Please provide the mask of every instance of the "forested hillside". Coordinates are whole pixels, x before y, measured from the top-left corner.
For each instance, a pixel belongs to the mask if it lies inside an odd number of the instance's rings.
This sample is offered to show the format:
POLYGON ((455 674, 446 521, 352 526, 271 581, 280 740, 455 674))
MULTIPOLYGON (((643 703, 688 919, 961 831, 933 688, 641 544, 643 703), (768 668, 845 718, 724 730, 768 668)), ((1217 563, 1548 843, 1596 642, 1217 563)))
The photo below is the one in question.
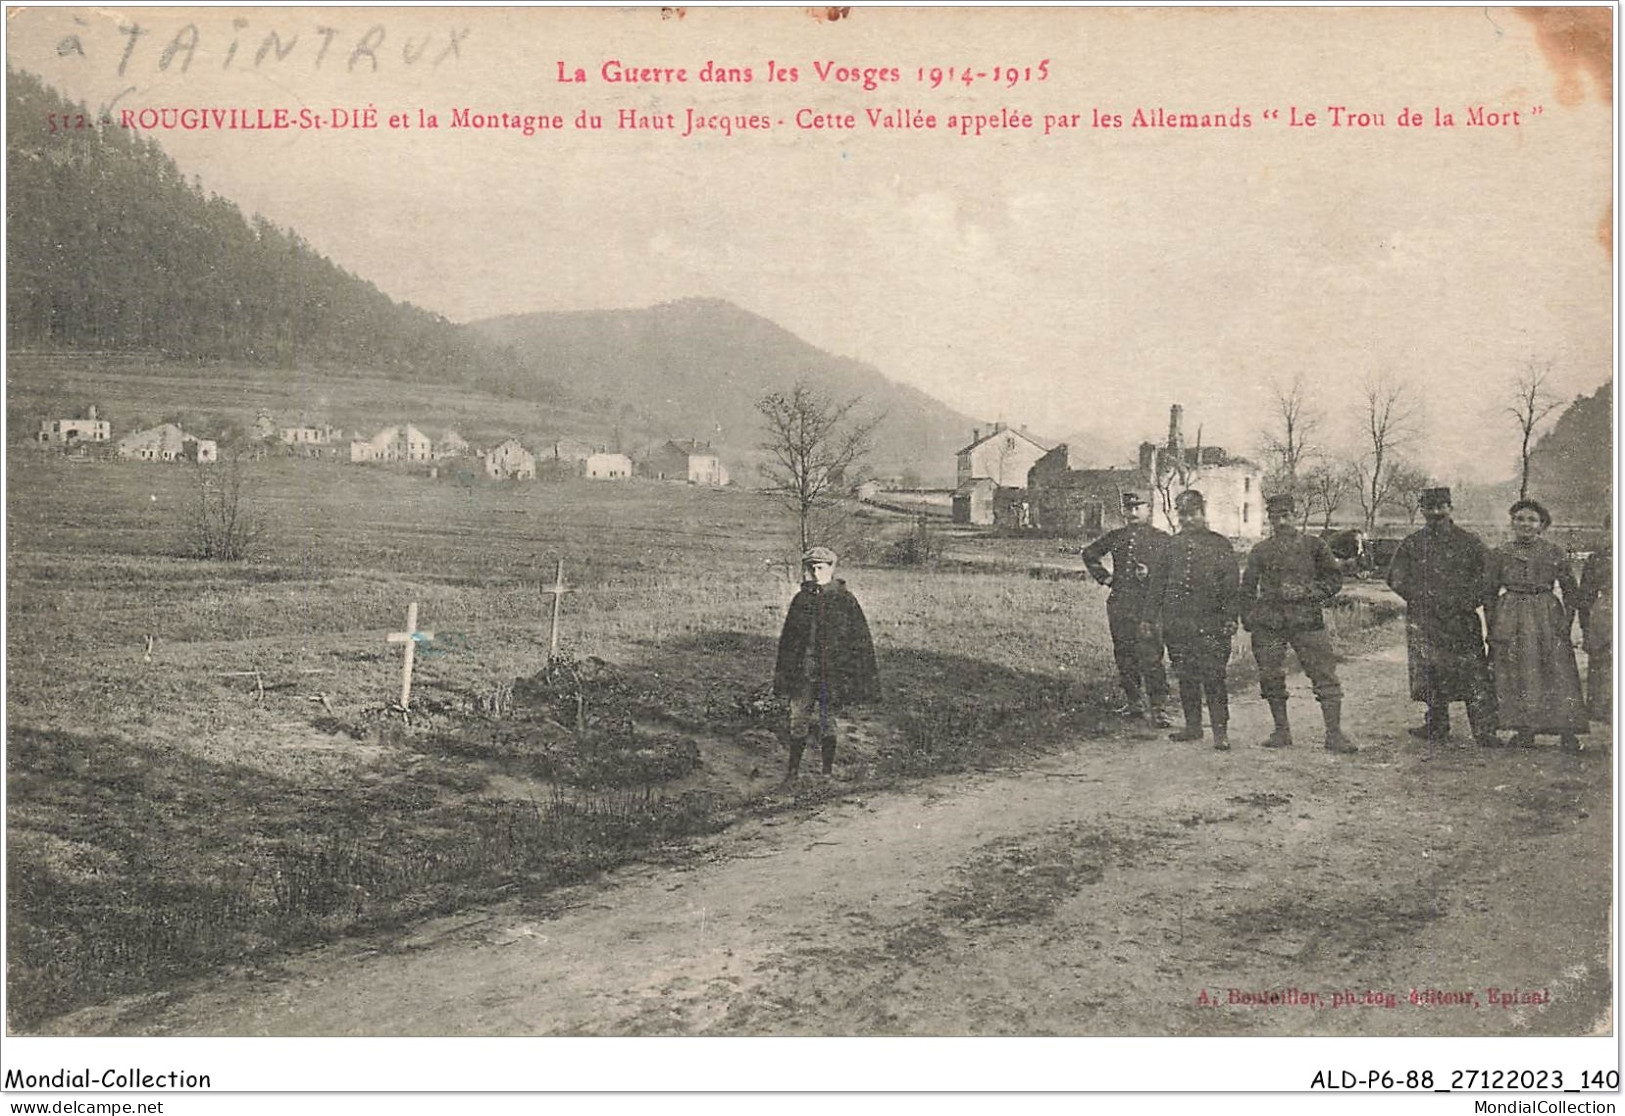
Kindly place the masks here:
POLYGON ((11 348, 150 353, 174 361, 229 362, 276 367, 345 366, 416 379, 474 383, 536 399, 558 394, 557 386, 521 371, 508 354, 433 313, 391 300, 371 283, 336 266, 298 236, 258 217, 248 220, 233 202, 190 184, 157 145, 112 126, 99 127, 83 106, 71 104, 31 75, 9 69, 7 101, 8 323, 11 348))
POLYGON ((1613 449, 1613 386, 1610 380, 1591 395, 1578 397, 1534 447, 1530 460, 1530 494, 1547 503, 1558 520, 1570 522, 1597 522, 1612 505, 1613 449))

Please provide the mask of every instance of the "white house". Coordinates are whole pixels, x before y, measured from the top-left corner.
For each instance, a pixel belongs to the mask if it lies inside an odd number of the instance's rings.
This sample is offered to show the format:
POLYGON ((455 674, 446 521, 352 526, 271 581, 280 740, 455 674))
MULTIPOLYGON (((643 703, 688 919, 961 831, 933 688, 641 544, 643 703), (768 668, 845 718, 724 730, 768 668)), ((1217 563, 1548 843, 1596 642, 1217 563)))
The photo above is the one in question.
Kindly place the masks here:
POLYGON ((414 463, 431 461, 433 454, 433 446, 429 438, 412 425, 387 427, 368 441, 351 441, 350 446, 350 462, 414 463))
POLYGON ((299 426, 285 427, 278 429, 278 437, 282 444, 294 447, 330 447, 342 439, 342 431, 325 424, 321 426, 299 426))
POLYGON ((991 525, 995 522, 994 511, 994 496, 999 487, 993 479, 988 477, 977 477, 966 482, 954 492, 952 504, 952 521, 959 524, 982 525, 991 525))
POLYGON ((1051 448, 1021 430, 1014 430, 997 423, 985 433, 980 429, 973 430, 973 441, 957 452, 956 489, 977 478, 989 478, 1000 486, 1019 486, 1024 484, 1029 470, 1051 448))
POLYGON ((536 475, 535 457, 515 439, 508 439, 495 448, 482 454, 483 467, 487 476, 500 479, 534 479, 536 475))
POLYGON ((1220 446, 1188 447, 1182 431, 1183 407, 1177 404, 1170 406, 1168 439, 1162 446, 1148 441, 1140 445, 1139 465, 1150 492, 1155 521, 1170 532, 1178 527, 1172 504, 1174 498, 1182 489, 1198 489, 1205 498, 1207 523, 1212 530, 1235 539, 1261 539, 1265 523, 1260 471, 1255 463, 1230 455, 1220 446))
POLYGON ((697 452, 689 455, 688 468, 689 472, 688 479, 691 484, 725 486, 730 483, 730 477, 726 467, 714 453, 704 452, 697 452))
POLYGON ((110 440, 110 422, 97 418, 96 408, 93 404, 87 410, 86 417, 42 420, 36 440, 44 445, 69 446, 87 442, 105 442, 110 440))
POLYGON ((627 455, 619 453, 609 453, 600 451, 589 455, 584 461, 583 474, 587 479, 627 479, 631 477, 633 468, 632 461, 627 455))
POLYGON ((1233 460, 1221 465, 1205 465, 1191 472, 1188 478, 1188 486, 1201 491, 1205 499, 1208 524, 1211 530, 1232 538, 1257 540, 1262 537, 1265 520, 1262 495, 1260 491, 1261 474, 1256 465, 1249 462, 1233 460))
POLYGON ((116 450, 120 459, 167 462, 188 460, 200 463, 211 463, 217 460, 217 443, 210 439, 200 439, 187 434, 174 424, 164 424, 160 426, 128 435, 117 443, 116 450))
POLYGON ((637 464, 638 475, 657 480, 683 480, 691 484, 723 486, 729 483, 729 473, 709 444, 693 440, 669 440, 644 456, 637 464))

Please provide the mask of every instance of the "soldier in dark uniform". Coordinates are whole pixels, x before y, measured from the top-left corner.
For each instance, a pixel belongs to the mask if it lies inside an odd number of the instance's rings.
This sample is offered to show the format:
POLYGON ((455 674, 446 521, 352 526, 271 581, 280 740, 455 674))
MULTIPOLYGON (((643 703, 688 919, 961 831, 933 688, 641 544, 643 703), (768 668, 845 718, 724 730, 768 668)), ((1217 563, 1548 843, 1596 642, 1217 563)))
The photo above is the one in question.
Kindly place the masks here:
POLYGON ((1168 560, 1146 599, 1145 622, 1150 629, 1160 625, 1179 685, 1185 727, 1169 735, 1171 740, 1192 741, 1202 739, 1201 714, 1205 695, 1216 750, 1228 750, 1228 719, 1227 666, 1237 622, 1239 598, 1239 567, 1231 542, 1207 527, 1204 496, 1195 490, 1186 490, 1175 499, 1181 529, 1171 540, 1168 560))
POLYGON ((821 773, 830 775, 837 746, 837 712, 849 706, 872 702, 879 697, 879 678, 872 638, 861 606, 842 580, 832 577, 837 557, 828 547, 812 547, 803 554, 804 580, 787 613, 778 647, 773 692, 788 701, 788 717, 785 727, 790 752, 787 777, 796 777, 806 744, 816 739, 821 746, 821 773))
POLYGON ((1324 623, 1322 608, 1342 591, 1341 569, 1325 541, 1300 533, 1294 518, 1294 499, 1289 493, 1267 497, 1266 510, 1272 534, 1252 548, 1242 580, 1240 620, 1249 632, 1259 675, 1261 693, 1272 713, 1274 728, 1264 747, 1291 746, 1284 658, 1289 647, 1295 652, 1321 706, 1326 732, 1325 747, 1335 752, 1353 752, 1358 749, 1341 731, 1342 690, 1336 670, 1336 656, 1324 623))
POLYGON ((1611 513, 1607 513, 1603 522, 1605 537, 1584 563, 1579 585, 1579 618, 1588 662, 1586 685, 1587 707, 1590 720, 1605 723, 1612 720, 1612 564, 1611 513))
POLYGON ((1486 653, 1485 631, 1479 608, 1489 613, 1493 596, 1489 550, 1476 536, 1452 524, 1451 492, 1447 487, 1425 489, 1418 500, 1426 525, 1400 542, 1388 569, 1387 583, 1407 604, 1406 630, 1411 699, 1426 703, 1425 724, 1408 730, 1411 735, 1433 742, 1447 740, 1450 733, 1449 703, 1464 701, 1473 735, 1481 746, 1498 745, 1495 691, 1486 653))
POLYGON ((1103 535, 1082 550, 1080 557, 1097 582, 1110 588, 1106 609, 1118 672, 1126 703, 1121 713, 1142 715, 1160 728, 1170 724, 1164 708, 1168 689, 1163 662, 1163 639, 1159 629, 1142 630, 1146 597, 1153 580, 1160 575, 1167 558, 1170 536, 1149 523, 1149 504, 1136 493, 1124 493, 1120 501, 1128 524, 1103 535), (1101 558, 1111 555, 1112 569, 1107 571, 1101 558))

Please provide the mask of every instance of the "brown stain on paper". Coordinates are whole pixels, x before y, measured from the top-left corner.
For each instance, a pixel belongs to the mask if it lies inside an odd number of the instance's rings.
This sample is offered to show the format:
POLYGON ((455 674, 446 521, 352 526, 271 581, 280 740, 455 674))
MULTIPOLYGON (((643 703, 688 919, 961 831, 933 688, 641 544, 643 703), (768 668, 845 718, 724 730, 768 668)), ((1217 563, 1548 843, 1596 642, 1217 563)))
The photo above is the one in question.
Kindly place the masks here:
MULTIPOLYGON (((1558 78, 1554 96, 1564 107, 1576 107, 1585 101, 1587 89, 1586 75, 1596 84, 1599 100, 1611 104, 1613 93, 1613 10, 1609 7, 1585 8, 1527 8, 1517 9, 1519 15, 1533 25, 1537 45, 1558 78)), ((1614 206, 1611 198, 1597 227, 1598 241, 1612 260, 1614 206)))
POLYGON ((1537 44, 1557 75, 1558 82, 1555 94, 1560 104, 1572 107, 1585 101, 1586 87, 1583 75, 1588 75, 1597 83, 1600 100, 1607 102, 1612 100, 1613 36, 1612 8, 1527 8, 1517 9, 1518 14, 1534 26, 1537 44))

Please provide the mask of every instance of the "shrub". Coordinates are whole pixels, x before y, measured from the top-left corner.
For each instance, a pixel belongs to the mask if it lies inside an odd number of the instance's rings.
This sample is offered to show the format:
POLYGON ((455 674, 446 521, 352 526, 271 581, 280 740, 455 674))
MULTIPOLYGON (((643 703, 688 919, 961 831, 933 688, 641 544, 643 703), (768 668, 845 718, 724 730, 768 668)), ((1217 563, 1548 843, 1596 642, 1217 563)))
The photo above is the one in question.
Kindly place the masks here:
POLYGON ((196 558, 235 562, 245 559, 260 532, 260 525, 249 497, 246 470, 239 455, 232 453, 225 461, 212 464, 194 464, 194 483, 191 500, 185 505, 183 531, 187 551, 196 558))

